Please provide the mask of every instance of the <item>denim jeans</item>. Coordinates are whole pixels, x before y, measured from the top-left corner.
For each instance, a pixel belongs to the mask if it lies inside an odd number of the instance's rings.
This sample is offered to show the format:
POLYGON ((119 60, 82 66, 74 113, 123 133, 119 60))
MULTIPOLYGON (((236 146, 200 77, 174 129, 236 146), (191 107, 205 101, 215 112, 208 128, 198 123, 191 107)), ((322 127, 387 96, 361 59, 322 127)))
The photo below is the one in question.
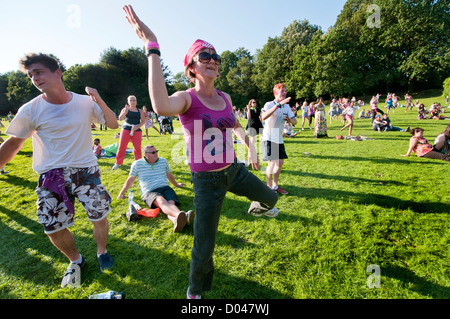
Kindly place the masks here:
POLYGON ((225 195, 229 191, 239 196, 246 196, 251 202, 248 212, 250 213, 261 214, 273 208, 278 200, 278 195, 257 177, 250 172, 242 164, 235 162, 224 170, 216 172, 191 172, 191 179, 195 196, 194 199, 195 215, 194 228, 194 242, 191 255, 189 282, 189 290, 191 294, 201 295, 203 291, 211 290, 214 268, 212 255, 215 247, 216 237, 221 210, 225 195))

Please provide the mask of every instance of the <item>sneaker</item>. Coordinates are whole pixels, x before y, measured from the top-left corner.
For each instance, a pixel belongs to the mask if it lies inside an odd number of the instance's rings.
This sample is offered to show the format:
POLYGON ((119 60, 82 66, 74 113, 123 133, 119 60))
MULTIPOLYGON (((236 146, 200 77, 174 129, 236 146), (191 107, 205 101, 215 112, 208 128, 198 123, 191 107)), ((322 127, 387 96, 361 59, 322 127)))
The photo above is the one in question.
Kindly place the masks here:
POLYGON ((136 209, 133 204, 131 204, 130 202, 129 207, 126 213, 126 217, 129 222, 134 221, 136 221, 139 217, 136 209))
POLYGON ((264 216, 271 217, 275 217, 279 214, 279 210, 275 207, 265 212, 259 213, 251 212, 252 215, 256 217, 260 217, 264 216))
POLYGON ((176 233, 181 232, 181 231, 184 227, 186 225, 187 217, 186 213, 182 211, 178 215, 174 225, 173 232, 176 233))
POLYGON ((113 164, 115 165, 112 167, 112 170, 115 170, 121 166, 117 164, 113 164))
POLYGON ((283 195, 287 195, 288 193, 288 192, 279 186, 275 189, 274 189, 275 191, 283 195))
POLYGON ((262 214, 268 217, 274 217, 278 216, 279 212, 279 210, 275 207, 262 214))
POLYGON ((196 295, 190 294, 189 289, 188 287, 187 293, 186 295, 187 299, 201 299, 201 295, 196 295))
POLYGON ((101 255, 97 257, 97 259, 99 263, 101 272, 104 272, 110 269, 113 265, 113 260, 110 255, 106 252, 101 255))
POLYGON ((5 175, 10 173, 10 171, 6 171, 2 170, 1 173, 1 175, 5 175))
POLYGON ((191 225, 194 219, 194 215, 195 215, 194 211, 190 210, 187 213, 186 211, 187 221, 187 225, 191 225))
POLYGON ((80 287, 81 281, 81 270, 84 266, 86 262, 85 261, 84 257, 82 257, 82 261, 80 264, 71 262, 68 267, 61 283, 61 288, 69 287, 73 288, 74 287, 80 287))

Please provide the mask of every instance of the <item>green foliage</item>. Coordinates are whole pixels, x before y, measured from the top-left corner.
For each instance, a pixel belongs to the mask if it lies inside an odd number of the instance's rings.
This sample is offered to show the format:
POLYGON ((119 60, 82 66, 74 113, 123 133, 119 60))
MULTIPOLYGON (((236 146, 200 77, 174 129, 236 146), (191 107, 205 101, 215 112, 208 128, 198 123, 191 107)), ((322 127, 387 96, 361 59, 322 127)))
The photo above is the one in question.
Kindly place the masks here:
POLYGON ((449 72, 450 44, 448 39, 449 21, 448 5, 446 8, 441 2, 420 1, 357 0, 348 0, 334 26, 330 28, 321 40, 312 41, 304 50, 297 50, 294 56, 294 63, 287 77, 290 84, 290 89, 302 97, 322 95, 328 93, 335 96, 363 94, 380 91, 407 90, 412 91, 415 84, 423 88, 427 85, 438 86, 449 72), (376 4, 380 10, 380 28, 368 25, 371 13, 367 6, 376 4))
POLYGON ((444 98, 448 93, 450 96, 450 77, 446 79, 443 84, 443 94, 444 98))
MULTIPOLYGON (((25 74, 19 71, 11 72, 8 77, 8 83, 6 96, 12 105, 21 105, 27 102, 33 98, 38 95, 38 91, 33 85, 25 74)), ((16 111, 19 108, 15 108, 16 111)))

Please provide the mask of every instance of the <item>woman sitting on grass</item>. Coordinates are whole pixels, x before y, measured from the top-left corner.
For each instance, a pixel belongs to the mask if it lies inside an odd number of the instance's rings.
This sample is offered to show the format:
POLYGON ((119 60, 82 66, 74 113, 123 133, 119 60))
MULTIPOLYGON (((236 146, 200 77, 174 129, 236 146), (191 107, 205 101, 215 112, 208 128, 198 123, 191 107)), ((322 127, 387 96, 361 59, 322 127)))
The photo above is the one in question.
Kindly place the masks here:
POLYGON ((418 114, 417 118, 418 120, 422 120, 426 118, 426 116, 427 112, 423 103, 420 103, 418 106, 418 114))
POLYGON ((449 154, 450 152, 450 124, 448 124, 445 129, 443 133, 439 134, 436 138, 434 142, 434 149, 439 152, 449 154))
POLYGON ((410 132, 412 136, 410 142, 409 148, 406 154, 402 154, 401 156, 409 156, 413 152, 419 157, 423 157, 433 159, 439 159, 447 161, 450 161, 450 155, 448 152, 444 154, 435 150, 433 146, 423 137, 423 128, 413 128, 410 132))

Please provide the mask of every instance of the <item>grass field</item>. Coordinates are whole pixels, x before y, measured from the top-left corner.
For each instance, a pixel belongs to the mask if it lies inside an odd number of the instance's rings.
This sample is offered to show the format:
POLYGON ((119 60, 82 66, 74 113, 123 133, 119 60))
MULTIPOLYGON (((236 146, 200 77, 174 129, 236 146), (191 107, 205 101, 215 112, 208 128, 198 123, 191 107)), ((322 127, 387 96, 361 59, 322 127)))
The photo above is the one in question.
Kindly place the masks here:
MULTIPOLYGON (((341 133, 339 120, 329 125, 328 139, 313 139, 313 130, 302 131, 294 138, 285 140, 288 156, 279 183, 290 195, 281 196, 277 204, 281 214, 276 218, 256 218, 246 213, 250 201, 229 193, 224 203, 214 256, 216 270, 212 289, 203 298, 270 299, 438 299, 450 297, 449 218, 450 206, 449 163, 442 161, 399 156, 406 153, 410 134, 403 132, 372 132, 369 119, 356 119, 353 134, 375 139, 360 142, 333 139, 341 133), (379 267, 379 285, 373 286, 375 274, 372 267, 379 267)), ((72 228, 79 249, 88 261, 82 276, 82 287, 77 289, 60 289, 60 283, 68 263, 64 256, 51 245, 36 217, 35 194, 37 175, 31 168, 32 158, 31 140, 27 140, 21 152, 5 167, 12 173, 0 176, 1 197, 0 215, 0 299, 85 299, 91 294, 112 290, 124 292, 128 299, 184 298, 188 282, 190 253, 194 237, 192 227, 187 227, 181 234, 174 234, 169 220, 161 212, 156 218, 130 222, 124 217, 127 207, 127 201, 116 198, 127 176, 134 156, 127 154, 124 165, 115 171, 111 170, 115 159, 99 159, 103 182, 113 198, 108 249, 115 263, 112 273, 102 274, 99 270, 91 225, 78 202, 76 224, 72 228)), ((182 141, 179 121, 174 121, 177 134, 159 136, 151 129, 149 142, 144 137, 143 144, 154 144, 160 151, 159 155, 168 159, 175 177, 186 186, 177 190, 183 209, 193 209, 193 195, 188 166, 171 160, 172 149, 182 141)), ((390 114, 393 125, 403 128, 419 126, 425 129, 424 135, 431 143, 450 121, 416 120, 417 110, 405 112, 403 107, 390 114)), ((118 130, 96 131, 92 133, 105 146, 118 141, 112 137, 118 130)), ((445 102, 442 97, 427 97, 420 100, 428 107, 433 101, 445 102)), ((265 182, 265 175, 260 172, 254 173, 265 182)), ((132 188, 140 196, 137 181, 132 188)), ((138 195, 135 201, 144 206, 138 195)), ((450 109, 446 109, 445 116, 450 116, 450 109)))

